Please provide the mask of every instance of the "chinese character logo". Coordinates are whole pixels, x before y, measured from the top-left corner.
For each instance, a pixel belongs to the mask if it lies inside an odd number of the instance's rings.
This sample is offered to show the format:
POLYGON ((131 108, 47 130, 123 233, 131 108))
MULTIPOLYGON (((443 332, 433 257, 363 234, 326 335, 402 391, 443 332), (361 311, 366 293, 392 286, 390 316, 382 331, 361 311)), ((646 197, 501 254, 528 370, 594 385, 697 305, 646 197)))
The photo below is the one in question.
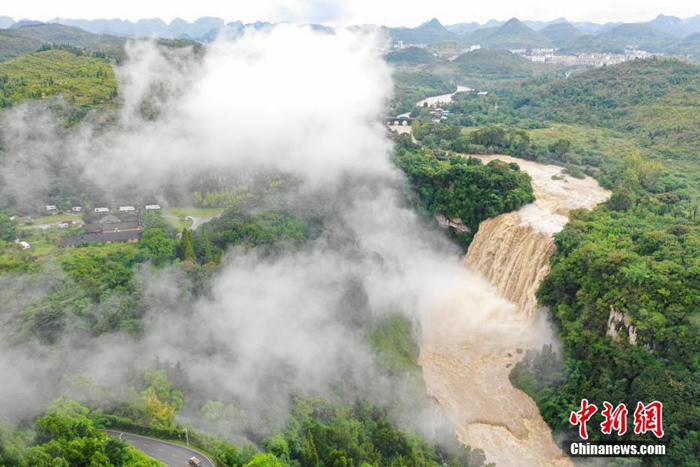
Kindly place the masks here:
MULTIPOLYGON (((662 422, 663 416, 663 404, 657 400, 647 404, 638 402, 633 415, 634 421, 634 434, 641 434, 652 433, 658 438, 662 438, 664 434, 662 422)), ((627 432, 627 417, 629 412, 625 404, 621 403, 615 406, 605 400, 601 414, 604 419, 600 426, 602 434, 612 434, 614 430, 620 437, 627 432)), ((598 410, 597 406, 582 398, 580 411, 571 412, 569 420, 572 425, 578 426, 580 439, 588 440, 587 423, 598 410)))
POLYGON ((645 406, 642 402, 638 402, 637 407, 634 413, 634 434, 643 434, 650 431, 658 438, 662 438, 664 434, 662 423, 662 403, 658 401, 654 401, 645 406))
POLYGON ((627 430, 627 418, 628 410, 625 405, 621 403, 613 409, 613 405, 607 401, 603 402, 604 408, 601 413, 605 419, 601 424, 601 432, 604 434, 611 434, 613 430, 618 432, 620 436, 625 434, 627 430))
POLYGON ((589 404, 588 399, 582 399, 581 404, 581 409, 576 412, 571 412, 570 418, 569 420, 572 425, 579 425, 579 436, 584 440, 588 439, 588 435, 586 425, 587 421, 597 412, 598 408, 593 404, 589 404))

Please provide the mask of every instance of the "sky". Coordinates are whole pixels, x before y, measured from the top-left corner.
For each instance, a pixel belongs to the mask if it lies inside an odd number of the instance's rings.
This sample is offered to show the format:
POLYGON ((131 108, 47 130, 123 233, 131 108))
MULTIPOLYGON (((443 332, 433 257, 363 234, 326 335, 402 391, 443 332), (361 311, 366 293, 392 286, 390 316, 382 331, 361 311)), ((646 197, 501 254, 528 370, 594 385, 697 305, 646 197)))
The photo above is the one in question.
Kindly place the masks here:
POLYGON ((124 0, 117 2, 88 2, 73 0, 58 2, 47 0, 34 0, 26 2, 5 2, 0 8, 0 16, 9 16, 17 20, 24 18, 46 21, 55 18, 87 19, 118 18, 134 21, 143 18, 160 18, 167 22, 177 17, 190 21, 206 16, 217 16, 227 21, 314 22, 334 25, 377 24, 414 27, 436 16, 444 24, 476 21, 482 24, 490 19, 505 20, 516 17, 522 20, 551 20, 564 17, 571 21, 592 21, 602 23, 612 21, 635 22, 649 21, 659 14, 678 16, 684 18, 700 14, 700 6, 695 2, 684 0, 591 0, 584 2, 569 2, 558 0, 539 0, 535 2, 525 2, 513 0, 499 0, 488 2, 472 2, 449 0, 415 1, 411 0, 260 0, 253 2, 246 0, 211 0, 156 2, 145 2, 141 0, 124 0))

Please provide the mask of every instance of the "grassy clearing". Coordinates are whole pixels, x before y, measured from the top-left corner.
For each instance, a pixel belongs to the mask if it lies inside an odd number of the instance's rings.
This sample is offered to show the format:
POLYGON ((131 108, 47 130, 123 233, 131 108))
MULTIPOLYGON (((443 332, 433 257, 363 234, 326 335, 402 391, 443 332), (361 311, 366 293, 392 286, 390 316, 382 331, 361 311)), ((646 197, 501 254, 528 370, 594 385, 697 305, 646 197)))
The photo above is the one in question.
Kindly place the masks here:
POLYGON ((189 216, 195 218, 205 218, 222 213, 226 209, 222 208, 209 208, 187 207, 176 207, 168 209, 163 218, 173 227, 178 230, 182 230, 184 228, 191 228, 193 221, 185 219, 189 216))
POLYGON ((370 340, 373 348, 380 356, 380 360, 392 373, 409 372, 419 372, 420 368, 417 363, 419 350, 413 336, 413 328, 411 322, 403 316, 396 315, 381 323, 371 336, 370 340))
POLYGON ((528 130, 532 143, 547 146, 561 139, 569 140, 572 144, 572 148, 598 152, 607 158, 618 160, 623 158, 632 151, 643 149, 628 135, 613 130, 590 127, 582 125, 562 124, 552 124, 549 128, 528 130))

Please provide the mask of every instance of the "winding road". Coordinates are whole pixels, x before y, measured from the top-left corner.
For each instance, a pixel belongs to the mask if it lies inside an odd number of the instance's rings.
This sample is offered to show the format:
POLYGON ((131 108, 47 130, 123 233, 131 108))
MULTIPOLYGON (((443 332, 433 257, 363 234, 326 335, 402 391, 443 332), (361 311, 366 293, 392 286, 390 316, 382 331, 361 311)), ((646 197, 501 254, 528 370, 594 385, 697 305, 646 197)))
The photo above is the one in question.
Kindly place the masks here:
POLYGON ((187 447, 156 439, 133 434, 110 430, 104 430, 108 435, 117 437, 149 456, 164 463, 165 465, 173 467, 189 467, 189 458, 196 457, 202 461, 202 467, 215 467, 215 464, 203 454, 187 447))

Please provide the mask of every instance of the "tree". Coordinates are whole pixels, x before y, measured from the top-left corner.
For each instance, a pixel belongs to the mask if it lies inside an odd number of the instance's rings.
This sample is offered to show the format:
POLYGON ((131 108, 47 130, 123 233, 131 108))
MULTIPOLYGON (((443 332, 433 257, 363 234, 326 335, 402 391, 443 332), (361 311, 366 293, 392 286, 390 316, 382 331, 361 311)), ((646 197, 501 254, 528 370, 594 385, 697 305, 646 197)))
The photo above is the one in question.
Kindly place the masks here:
POLYGON ((649 189, 657 182, 660 176, 663 165, 659 162, 645 160, 639 151, 633 151, 623 160, 627 175, 633 183, 638 183, 642 188, 649 189))
POLYGON ((284 467, 284 464, 277 459, 274 455, 270 454, 257 454, 251 459, 252 460, 243 466, 246 467, 284 467))
POLYGON ((180 256, 182 260, 188 260, 196 262, 196 256, 195 251, 194 240, 190 229, 186 228, 183 228, 180 244, 180 256))
POLYGON ((15 240, 18 236, 17 222, 13 219, 6 213, 0 213, 0 239, 7 242, 11 242, 15 240))
POLYGON ((65 440, 66 441, 79 437, 94 436, 97 432, 92 421, 88 418, 89 410, 85 407, 74 401, 66 399, 56 399, 51 405, 45 416, 37 419, 36 425, 37 435, 38 439, 46 441, 53 439, 65 440))
POLYGON ((146 258, 152 260, 155 264, 159 265, 172 260, 176 257, 176 242, 168 237, 162 229, 158 228, 152 228, 147 230, 143 233, 139 247, 145 254, 146 258))
POLYGON ((558 159, 562 158, 565 154, 569 152, 571 148, 571 142, 565 139, 559 139, 550 145, 549 148, 550 152, 554 154, 558 159))
MULTIPOLYGON (((220 401, 209 401, 202 407, 201 411, 202 415, 214 432, 225 438, 229 438, 236 434, 241 432, 245 427, 247 423, 247 419, 244 411, 236 407, 232 404, 225 404, 220 401)), ((277 454, 271 447, 269 449, 277 454)))

